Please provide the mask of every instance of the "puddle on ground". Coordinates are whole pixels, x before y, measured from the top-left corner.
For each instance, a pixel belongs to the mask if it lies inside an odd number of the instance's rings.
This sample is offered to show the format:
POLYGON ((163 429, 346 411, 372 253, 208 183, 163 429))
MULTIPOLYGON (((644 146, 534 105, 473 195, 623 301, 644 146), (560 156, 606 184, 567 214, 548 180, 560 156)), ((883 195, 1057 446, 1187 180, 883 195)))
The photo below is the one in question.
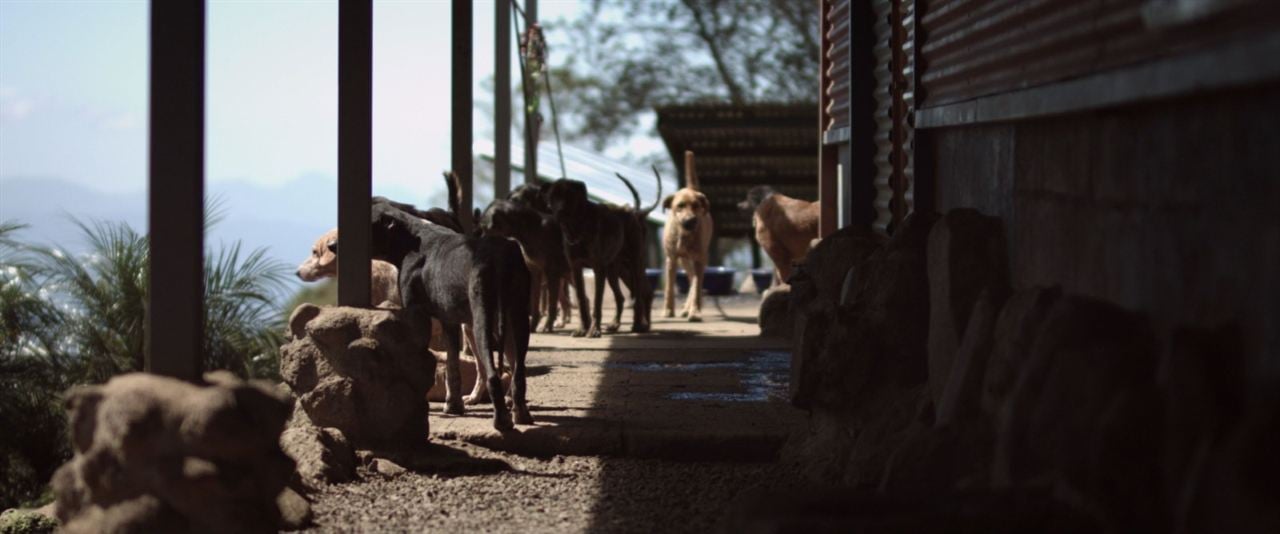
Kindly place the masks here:
POLYGON ((606 363, 606 367, 617 368, 646 372, 683 371, 694 371, 710 369, 736 369, 745 392, 673 392, 666 396, 674 400, 728 402, 766 402, 772 400, 786 400, 789 379, 790 353, 785 351, 751 351, 746 361, 698 363, 660 362, 626 362, 606 363))

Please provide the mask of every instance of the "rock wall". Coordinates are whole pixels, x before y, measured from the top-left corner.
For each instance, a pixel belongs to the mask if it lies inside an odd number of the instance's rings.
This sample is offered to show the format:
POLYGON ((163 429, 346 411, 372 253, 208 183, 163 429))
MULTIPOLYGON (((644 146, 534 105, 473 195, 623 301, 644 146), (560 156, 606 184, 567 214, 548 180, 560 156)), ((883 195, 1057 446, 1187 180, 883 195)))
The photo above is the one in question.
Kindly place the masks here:
POLYGON ((808 425, 793 436, 783 453, 814 480, 902 495, 972 495, 974 491, 1048 495, 1107 531, 1280 531, 1280 461, 1274 453, 1280 429, 1280 385, 1261 383, 1248 370, 1238 328, 1182 326, 1166 337, 1153 328, 1149 316, 1097 298, 1067 293, 1056 287, 1011 288, 1001 220, 962 208, 941 216, 913 213, 891 239, 868 249, 851 246, 845 229, 843 256, 816 248, 799 272, 822 274, 793 277, 792 303, 796 330, 791 396, 794 404, 811 412, 808 425), (833 268, 846 270, 839 300, 829 299, 833 268))
POLYGON ((289 413, 289 401, 268 385, 242 381, 226 372, 206 374, 205 384, 190 384, 179 380, 139 373, 117 376, 101 386, 81 386, 67 393, 74 457, 54 474, 52 484, 56 497, 55 512, 65 532, 268 532, 303 526, 310 516, 309 505, 286 486, 294 471, 294 462, 281 451, 278 440, 289 413))
POLYGON ((321 307, 305 304, 296 309, 290 319, 291 341, 281 348, 281 374, 309 419, 317 426, 338 429, 355 447, 363 449, 396 448, 424 443, 428 436, 428 413, 427 394, 435 380, 435 360, 428 351, 430 331, 420 326, 427 323, 402 310, 321 307))

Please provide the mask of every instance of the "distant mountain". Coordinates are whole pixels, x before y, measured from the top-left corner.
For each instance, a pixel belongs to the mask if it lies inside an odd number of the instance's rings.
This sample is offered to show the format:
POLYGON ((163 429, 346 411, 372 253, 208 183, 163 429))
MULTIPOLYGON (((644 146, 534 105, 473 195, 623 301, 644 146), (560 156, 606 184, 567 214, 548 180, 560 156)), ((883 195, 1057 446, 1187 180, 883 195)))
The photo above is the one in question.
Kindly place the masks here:
MULTIPOLYGON (((308 175, 279 186, 261 186, 244 182, 218 182, 209 185, 205 197, 218 200, 223 217, 206 238, 206 246, 214 248, 239 240, 246 251, 261 247, 267 249, 267 255, 292 267, 305 259, 315 238, 336 225, 336 179, 321 175, 308 175)), ((146 231, 146 191, 123 193, 104 192, 72 182, 50 178, 2 178, 0 182, 0 221, 15 220, 30 226, 18 236, 23 240, 37 244, 61 246, 74 253, 86 249, 82 235, 70 218, 126 222, 141 233, 146 231)), ((402 189, 378 190, 379 194, 426 206, 429 200, 425 195, 412 193, 402 189)))

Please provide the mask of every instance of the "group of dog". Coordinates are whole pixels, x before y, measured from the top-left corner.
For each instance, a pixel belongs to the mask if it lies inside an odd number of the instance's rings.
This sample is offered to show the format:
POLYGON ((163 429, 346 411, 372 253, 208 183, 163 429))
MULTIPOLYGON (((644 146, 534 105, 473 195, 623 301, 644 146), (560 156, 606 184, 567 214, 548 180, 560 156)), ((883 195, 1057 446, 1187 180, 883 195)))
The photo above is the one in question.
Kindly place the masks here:
MULTIPOLYGON (((619 283, 629 289, 633 302, 631 331, 641 333, 651 330, 650 312, 653 296, 645 271, 647 249, 645 223, 657 203, 645 208, 631 182, 618 175, 634 196, 635 206, 620 206, 589 200, 585 183, 569 179, 523 185, 468 218, 461 217, 458 176, 446 172, 450 209, 421 209, 378 196, 371 199, 371 304, 403 308, 417 321, 436 323, 445 343, 445 413, 462 414, 466 405, 494 399, 494 427, 503 431, 517 424, 533 424, 526 400, 525 362, 530 332, 542 324, 543 332, 553 331, 568 285, 572 285, 579 307, 580 323, 572 335, 595 337, 620 330, 625 301, 619 283), (460 355, 464 339, 476 357, 477 377, 471 395, 461 395, 460 355), (603 290, 608 283, 617 303, 612 323, 602 323, 603 290), (504 360, 511 366, 510 398, 505 400, 500 370, 504 360), (591 268, 595 278, 594 300, 587 299, 582 269, 591 268)), ((668 213, 663 242, 667 256, 666 315, 674 316, 673 272, 677 263, 683 263, 693 286, 684 308, 689 320, 698 320, 701 309, 701 278, 712 233, 708 199, 696 188, 691 153, 686 155, 686 171, 691 185, 662 200, 668 213)), ((296 274, 305 281, 337 276, 338 233, 335 228, 320 237, 296 274)), ((661 198, 661 176, 657 196, 661 198)))

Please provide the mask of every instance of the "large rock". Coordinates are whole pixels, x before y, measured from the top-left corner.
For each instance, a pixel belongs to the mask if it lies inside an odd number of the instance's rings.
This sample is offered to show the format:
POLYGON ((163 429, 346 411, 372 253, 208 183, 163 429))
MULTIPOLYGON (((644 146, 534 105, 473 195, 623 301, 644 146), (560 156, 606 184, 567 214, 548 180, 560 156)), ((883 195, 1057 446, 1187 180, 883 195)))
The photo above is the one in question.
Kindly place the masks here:
POLYGON ((991 349, 994 324, 996 320, 997 306, 990 290, 984 290, 975 303, 953 363, 941 397, 935 401, 937 405, 936 426, 945 427, 961 420, 982 414, 981 406, 982 392, 986 366, 991 349))
POLYGON ((997 485, 1050 482, 1068 489, 1120 530, 1130 531, 1156 525, 1164 507, 1159 490, 1161 465, 1161 396, 1156 385, 1157 358, 1156 342, 1145 317, 1105 302, 1084 297, 1066 296, 1057 301, 1047 315, 998 422, 992 479, 997 485))
POLYGON ((1012 390, 1019 374, 1029 357, 1033 343, 1049 311, 1062 295, 1061 287, 1054 286, 1047 288, 1033 288, 1016 292, 1005 303, 998 315, 993 336, 993 345, 984 373, 982 399, 983 413, 995 418, 1012 390))
POLYGON ((997 309, 1008 293, 1008 268, 1002 224, 1000 218, 985 216, 975 210, 964 208, 950 211, 933 225, 928 238, 928 272, 930 299, 930 322, 928 332, 928 359, 930 391, 935 404, 939 403, 951 374, 951 367, 968 323, 970 313, 980 293, 986 290, 997 309))
POLYGON ((791 339, 794 328, 794 320, 790 312, 791 290, 790 285, 784 285, 777 287, 773 287, 765 291, 760 306, 758 321, 761 336, 791 339))
POLYGON ((56 497, 56 514, 67 532, 136 532, 161 531, 216 532, 273 532, 288 526, 277 503, 294 471, 294 462, 281 451, 278 440, 289 413, 289 402, 270 385, 242 381, 224 372, 207 374, 205 385, 140 373, 117 376, 101 386, 81 386, 67 393, 74 457, 54 474, 52 484, 56 497))
POLYGON ((325 485, 352 480, 356 473, 356 457, 354 451, 344 435, 338 429, 309 426, 290 427, 282 433, 280 441, 282 449, 296 462, 298 475, 302 483, 312 489, 317 489, 325 485))
POLYGON ((435 359, 428 353, 429 335, 423 318, 412 316, 409 311, 316 306, 305 304, 295 310, 290 320, 291 341, 281 348, 281 376, 295 394, 308 417, 316 426, 337 428, 356 448, 394 448, 423 442, 428 436, 428 409, 426 397, 435 379, 435 359))

